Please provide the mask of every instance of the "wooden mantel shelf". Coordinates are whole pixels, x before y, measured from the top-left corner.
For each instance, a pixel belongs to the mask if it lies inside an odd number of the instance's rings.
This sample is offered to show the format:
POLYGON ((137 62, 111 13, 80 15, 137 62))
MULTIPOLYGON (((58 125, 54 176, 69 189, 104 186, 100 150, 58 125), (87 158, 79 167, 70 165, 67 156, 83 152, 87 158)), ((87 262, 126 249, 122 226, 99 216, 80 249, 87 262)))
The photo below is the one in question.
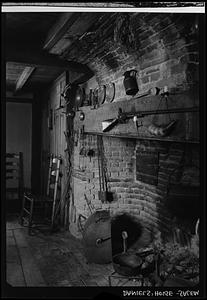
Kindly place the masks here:
POLYGON ((130 139, 145 140, 160 141, 164 142, 168 142, 185 143, 198 144, 201 142, 198 140, 189 140, 172 138, 150 137, 134 135, 120 134, 111 134, 102 132, 86 131, 85 130, 84 134, 91 135, 96 135, 109 137, 118 138, 130 139))

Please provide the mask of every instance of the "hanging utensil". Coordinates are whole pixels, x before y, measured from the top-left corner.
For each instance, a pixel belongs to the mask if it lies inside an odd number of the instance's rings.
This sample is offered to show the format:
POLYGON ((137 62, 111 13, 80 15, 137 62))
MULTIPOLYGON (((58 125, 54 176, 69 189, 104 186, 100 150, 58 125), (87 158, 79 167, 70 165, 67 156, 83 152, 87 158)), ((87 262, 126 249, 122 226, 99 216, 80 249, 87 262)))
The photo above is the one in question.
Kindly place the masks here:
POLYGON ((104 181, 103 168, 103 164, 101 150, 101 136, 97 136, 97 141, 98 157, 98 161, 99 177, 99 183, 100 189, 98 193, 99 199, 102 201, 100 202, 105 202, 106 197, 105 193, 104 189, 105 191, 104 181))
POLYGON ((129 70, 124 73, 124 79, 123 84, 124 82, 125 91, 127 95, 134 95, 139 91, 137 83, 136 76, 137 71, 135 70, 129 70))
POLYGON ((97 136, 97 141, 98 155, 98 159, 99 177, 99 181, 100 189, 98 193, 99 198, 103 203, 108 202, 112 202, 113 200, 113 193, 110 191, 108 191, 107 180, 106 171, 104 163, 104 158, 103 149, 102 138, 101 136, 97 136))
POLYGON ((105 103, 109 103, 113 102, 113 101, 115 97, 115 83, 108 83, 110 84, 106 84, 106 90, 105 103))
POLYGON ((196 223, 195 230, 195 235, 198 236, 199 234, 199 228, 200 220, 199 217, 196 223))
POLYGON ((91 96, 92 104, 91 109, 96 109, 98 106, 98 89, 97 88, 93 90, 92 89, 91 96))
POLYGON ((86 201, 86 202, 91 214, 92 214, 96 211, 94 205, 90 202, 92 201, 89 201, 86 195, 87 194, 84 194, 84 198, 86 201))
POLYGON ((79 107, 81 107, 83 103, 84 97, 84 89, 79 86, 78 86, 76 91, 75 100, 75 104, 76 110, 79 110, 79 107))
POLYGON ((99 87, 97 92, 98 94, 98 102, 99 106, 104 103, 106 95, 106 87, 107 86, 103 85, 99 87))
POLYGON ((100 159, 100 145, 99 138, 100 138, 97 134, 97 149, 98 163, 99 177, 99 188, 101 193, 102 187, 102 179, 101 174, 102 176, 101 172, 100 159))
POLYGON ((93 91, 94 90, 90 89, 89 94, 89 106, 92 106, 93 104, 93 91))

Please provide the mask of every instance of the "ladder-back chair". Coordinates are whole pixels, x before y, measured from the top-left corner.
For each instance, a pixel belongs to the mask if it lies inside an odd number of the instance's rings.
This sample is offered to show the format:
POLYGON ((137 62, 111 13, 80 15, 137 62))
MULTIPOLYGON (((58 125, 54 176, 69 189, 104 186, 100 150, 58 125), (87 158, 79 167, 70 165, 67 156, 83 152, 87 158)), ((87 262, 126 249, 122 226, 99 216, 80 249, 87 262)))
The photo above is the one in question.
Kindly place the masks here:
POLYGON ((28 225, 28 233, 31 234, 34 225, 49 224, 52 230, 54 224, 56 215, 56 211, 58 206, 58 196, 60 199, 60 172, 61 158, 53 157, 51 154, 50 158, 47 187, 46 195, 36 195, 29 193, 24 193, 22 211, 20 217, 21 225, 24 225, 24 221, 26 221, 28 225))
POLYGON ((23 171, 23 154, 24 153, 21 152, 17 153, 6 153, 6 202, 8 210, 12 210, 14 211, 16 209, 20 210, 21 208, 22 201, 23 197, 24 186, 23 171))

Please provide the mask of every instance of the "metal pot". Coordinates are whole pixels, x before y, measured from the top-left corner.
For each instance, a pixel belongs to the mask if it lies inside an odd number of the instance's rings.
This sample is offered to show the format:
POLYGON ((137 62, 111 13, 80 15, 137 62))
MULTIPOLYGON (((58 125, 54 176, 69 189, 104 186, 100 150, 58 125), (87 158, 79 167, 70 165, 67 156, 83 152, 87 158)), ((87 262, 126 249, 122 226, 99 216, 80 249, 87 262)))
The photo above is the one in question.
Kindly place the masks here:
POLYGON ((141 273, 141 269, 143 261, 138 255, 134 254, 125 253, 121 253, 114 256, 113 257, 113 266, 115 271, 119 274, 126 276, 130 276, 137 275, 140 273, 141 273))
POLYGON ((114 269, 117 273, 126 276, 131 276, 139 274, 140 272, 143 261, 142 261, 141 257, 133 253, 128 253, 126 252, 127 248, 127 239, 128 235, 126 231, 123 231, 122 233, 123 245, 123 253, 117 254, 115 256, 114 255, 112 260, 114 269))
POLYGON ((135 70, 129 70, 131 71, 126 71, 124 74, 125 78, 124 79, 124 84, 125 90, 127 95, 135 95, 138 91, 139 90, 138 87, 137 83, 136 76, 137 71, 135 70))

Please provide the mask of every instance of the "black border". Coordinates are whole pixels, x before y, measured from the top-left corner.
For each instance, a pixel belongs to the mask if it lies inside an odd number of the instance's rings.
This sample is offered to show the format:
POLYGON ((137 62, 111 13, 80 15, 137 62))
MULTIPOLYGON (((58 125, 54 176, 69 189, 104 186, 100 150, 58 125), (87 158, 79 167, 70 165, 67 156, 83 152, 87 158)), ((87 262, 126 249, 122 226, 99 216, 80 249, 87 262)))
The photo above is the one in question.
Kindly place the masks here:
MULTIPOLYGON (((201 181, 203 196, 203 207, 201 221, 201 237, 200 241, 201 267, 201 283, 200 287, 203 291, 203 294, 198 297, 194 297, 192 298, 205 299, 206 297, 206 217, 206 67, 206 46, 205 33, 206 19, 204 14, 200 14, 199 18, 200 36, 200 101, 201 109, 200 114, 201 142, 200 146, 201 168, 201 181)), ((111 287, 91 287, 49 288, 50 287, 42 288, 31 287, 19 288, 15 288, 6 283, 5 272, 6 268, 5 251, 5 247, 1 247, 1 257, 3 264, 1 264, 1 298, 47 298, 51 299, 55 298, 62 299, 74 299, 76 298, 83 299, 99 298, 99 296, 103 296, 107 297, 112 295, 116 298, 122 297, 123 290, 127 288, 111 287)), ((1 14, 2 19, 1 22, 2 45, 1 50, 2 50, 1 63, 1 96, 2 100, 1 107, 1 115, 2 119, 1 122, 2 128, 1 133, 2 137, 1 146, 1 199, 4 200, 5 190, 5 182, 4 178, 5 171, 4 164, 5 144, 5 92, 5 73, 4 50, 3 46, 5 37, 4 34, 3 27, 5 20, 5 16, 1 14)), ((1 236, 2 245, 5 245, 5 202, 1 200, 1 228, 3 232, 1 236)), ((167 290, 176 291, 179 289, 169 288, 156 288, 156 290, 167 290)), ((130 290, 136 291, 138 287, 130 287, 130 290)), ((153 297, 149 297, 139 296, 143 299, 155 298, 153 297)), ((179 295, 178 297, 170 297, 173 299, 180 299, 179 295)), ((124 298, 132 298, 136 299, 137 297, 132 296, 124 298)), ((142 291, 150 289, 146 288, 141 288, 142 291)), ((124 2, 130 4, 133 2, 124 2)), ((165 296, 159 298, 165 298, 165 296)))

